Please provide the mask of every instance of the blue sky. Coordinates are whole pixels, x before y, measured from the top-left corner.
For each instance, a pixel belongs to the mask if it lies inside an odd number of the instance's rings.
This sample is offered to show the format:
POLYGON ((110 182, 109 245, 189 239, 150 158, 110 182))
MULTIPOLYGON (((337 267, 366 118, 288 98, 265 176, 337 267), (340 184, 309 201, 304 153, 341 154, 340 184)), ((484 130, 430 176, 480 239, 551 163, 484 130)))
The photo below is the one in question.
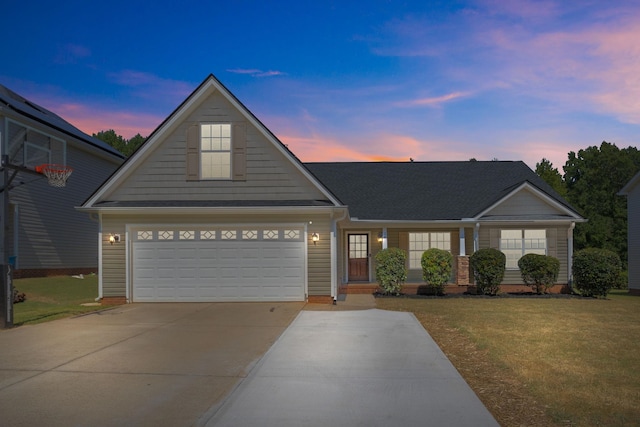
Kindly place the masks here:
POLYGON ((537 1, 517 0, 317 2, 281 1, 140 2, 136 0, 100 2, 80 1, 38 2, 24 1, 4 4, 1 34, 4 44, 0 83, 58 114, 87 133, 113 128, 125 137, 150 134, 211 72, 303 161, 440 160, 523 160, 532 168, 545 156, 561 171, 568 153, 607 141, 622 147, 639 146, 640 130, 640 3, 633 1, 537 1))

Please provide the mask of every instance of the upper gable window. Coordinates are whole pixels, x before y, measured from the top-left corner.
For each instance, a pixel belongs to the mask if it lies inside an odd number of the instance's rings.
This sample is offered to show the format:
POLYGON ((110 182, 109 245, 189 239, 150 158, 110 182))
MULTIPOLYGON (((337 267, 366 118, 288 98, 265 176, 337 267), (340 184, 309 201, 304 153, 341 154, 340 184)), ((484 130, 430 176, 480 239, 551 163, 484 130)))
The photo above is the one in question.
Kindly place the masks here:
POLYGON ((231 163, 232 159, 231 152, 231 124, 201 124, 200 151, 200 179, 231 179, 231 163))

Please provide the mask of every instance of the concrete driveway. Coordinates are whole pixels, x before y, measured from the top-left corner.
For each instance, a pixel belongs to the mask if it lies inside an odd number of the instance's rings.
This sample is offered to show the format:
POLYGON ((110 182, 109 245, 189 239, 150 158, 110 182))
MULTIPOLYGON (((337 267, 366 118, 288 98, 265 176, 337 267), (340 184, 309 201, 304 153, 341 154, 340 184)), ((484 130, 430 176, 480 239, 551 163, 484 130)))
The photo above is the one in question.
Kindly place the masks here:
POLYGON ((498 426, 498 424, 418 321, 413 314, 370 309, 363 311, 303 311, 229 397, 210 411, 199 423, 208 426, 278 427, 285 426, 474 426, 498 426))
POLYGON ((222 397, 227 395, 277 339, 303 307, 304 303, 206 303, 190 304, 132 304, 93 314, 0 332, 0 426, 120 426, 125 425, 148 426, 192 426, 222 397))

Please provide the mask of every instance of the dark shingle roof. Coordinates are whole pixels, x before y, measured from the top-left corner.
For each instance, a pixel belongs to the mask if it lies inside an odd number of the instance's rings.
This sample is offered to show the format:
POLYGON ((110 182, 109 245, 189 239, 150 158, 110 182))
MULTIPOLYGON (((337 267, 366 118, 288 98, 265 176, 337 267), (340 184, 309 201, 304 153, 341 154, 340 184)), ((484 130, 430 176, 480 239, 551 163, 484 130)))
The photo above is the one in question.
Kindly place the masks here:
POLYGON ((125 157, 122 153, 100 140, 90 136, 75 127, 54 113, 30 101, 2 85, 0 85, 0 107, 4 105, 21 115, 27 117, 87 143, 94 146, 99 149, 121 158, 125 157))
POLYGON ((369 220, 457 220, 474 217, 527 181, 570 210, 576 211, 522 161, 466 161, 461 162, 425 162, 305 163, 306 167, 344 204, 348 205, 351 217, 369 220))

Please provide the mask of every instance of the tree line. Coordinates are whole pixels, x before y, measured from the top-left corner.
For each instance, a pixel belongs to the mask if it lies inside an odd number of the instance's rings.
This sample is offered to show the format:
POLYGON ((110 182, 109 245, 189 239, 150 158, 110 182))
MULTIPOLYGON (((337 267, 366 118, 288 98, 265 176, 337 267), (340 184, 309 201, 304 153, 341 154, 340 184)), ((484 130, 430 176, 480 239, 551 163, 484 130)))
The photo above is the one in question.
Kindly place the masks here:
POLYGON ((599 248, 611 250, 619 255, 626 270, 628 263, 627 240, 627 198, 617 194, 640 169, 640 151, 634 147, 620 149, 614 144, 603 141, 599 147, 591 146, 576 153, 572 151, 568 153, 568 158, 563 168, 564 174, 560 173, 549 160, 543 158, 536 166, 535 172, 584 216, 589 222, 576 224, 574 232, 574 244, 576 250, 588 248, 599 248))
POLYGON ((130 139, 127 139, 116 133, 113 129, 110 129, 105 131, 101 131, 97 133, 93 133, 92 136, 108 144, 123 154, 128 157, 135 152, 140 145, 145 142, 146 138, 140 135, 140 132, 130 139))

